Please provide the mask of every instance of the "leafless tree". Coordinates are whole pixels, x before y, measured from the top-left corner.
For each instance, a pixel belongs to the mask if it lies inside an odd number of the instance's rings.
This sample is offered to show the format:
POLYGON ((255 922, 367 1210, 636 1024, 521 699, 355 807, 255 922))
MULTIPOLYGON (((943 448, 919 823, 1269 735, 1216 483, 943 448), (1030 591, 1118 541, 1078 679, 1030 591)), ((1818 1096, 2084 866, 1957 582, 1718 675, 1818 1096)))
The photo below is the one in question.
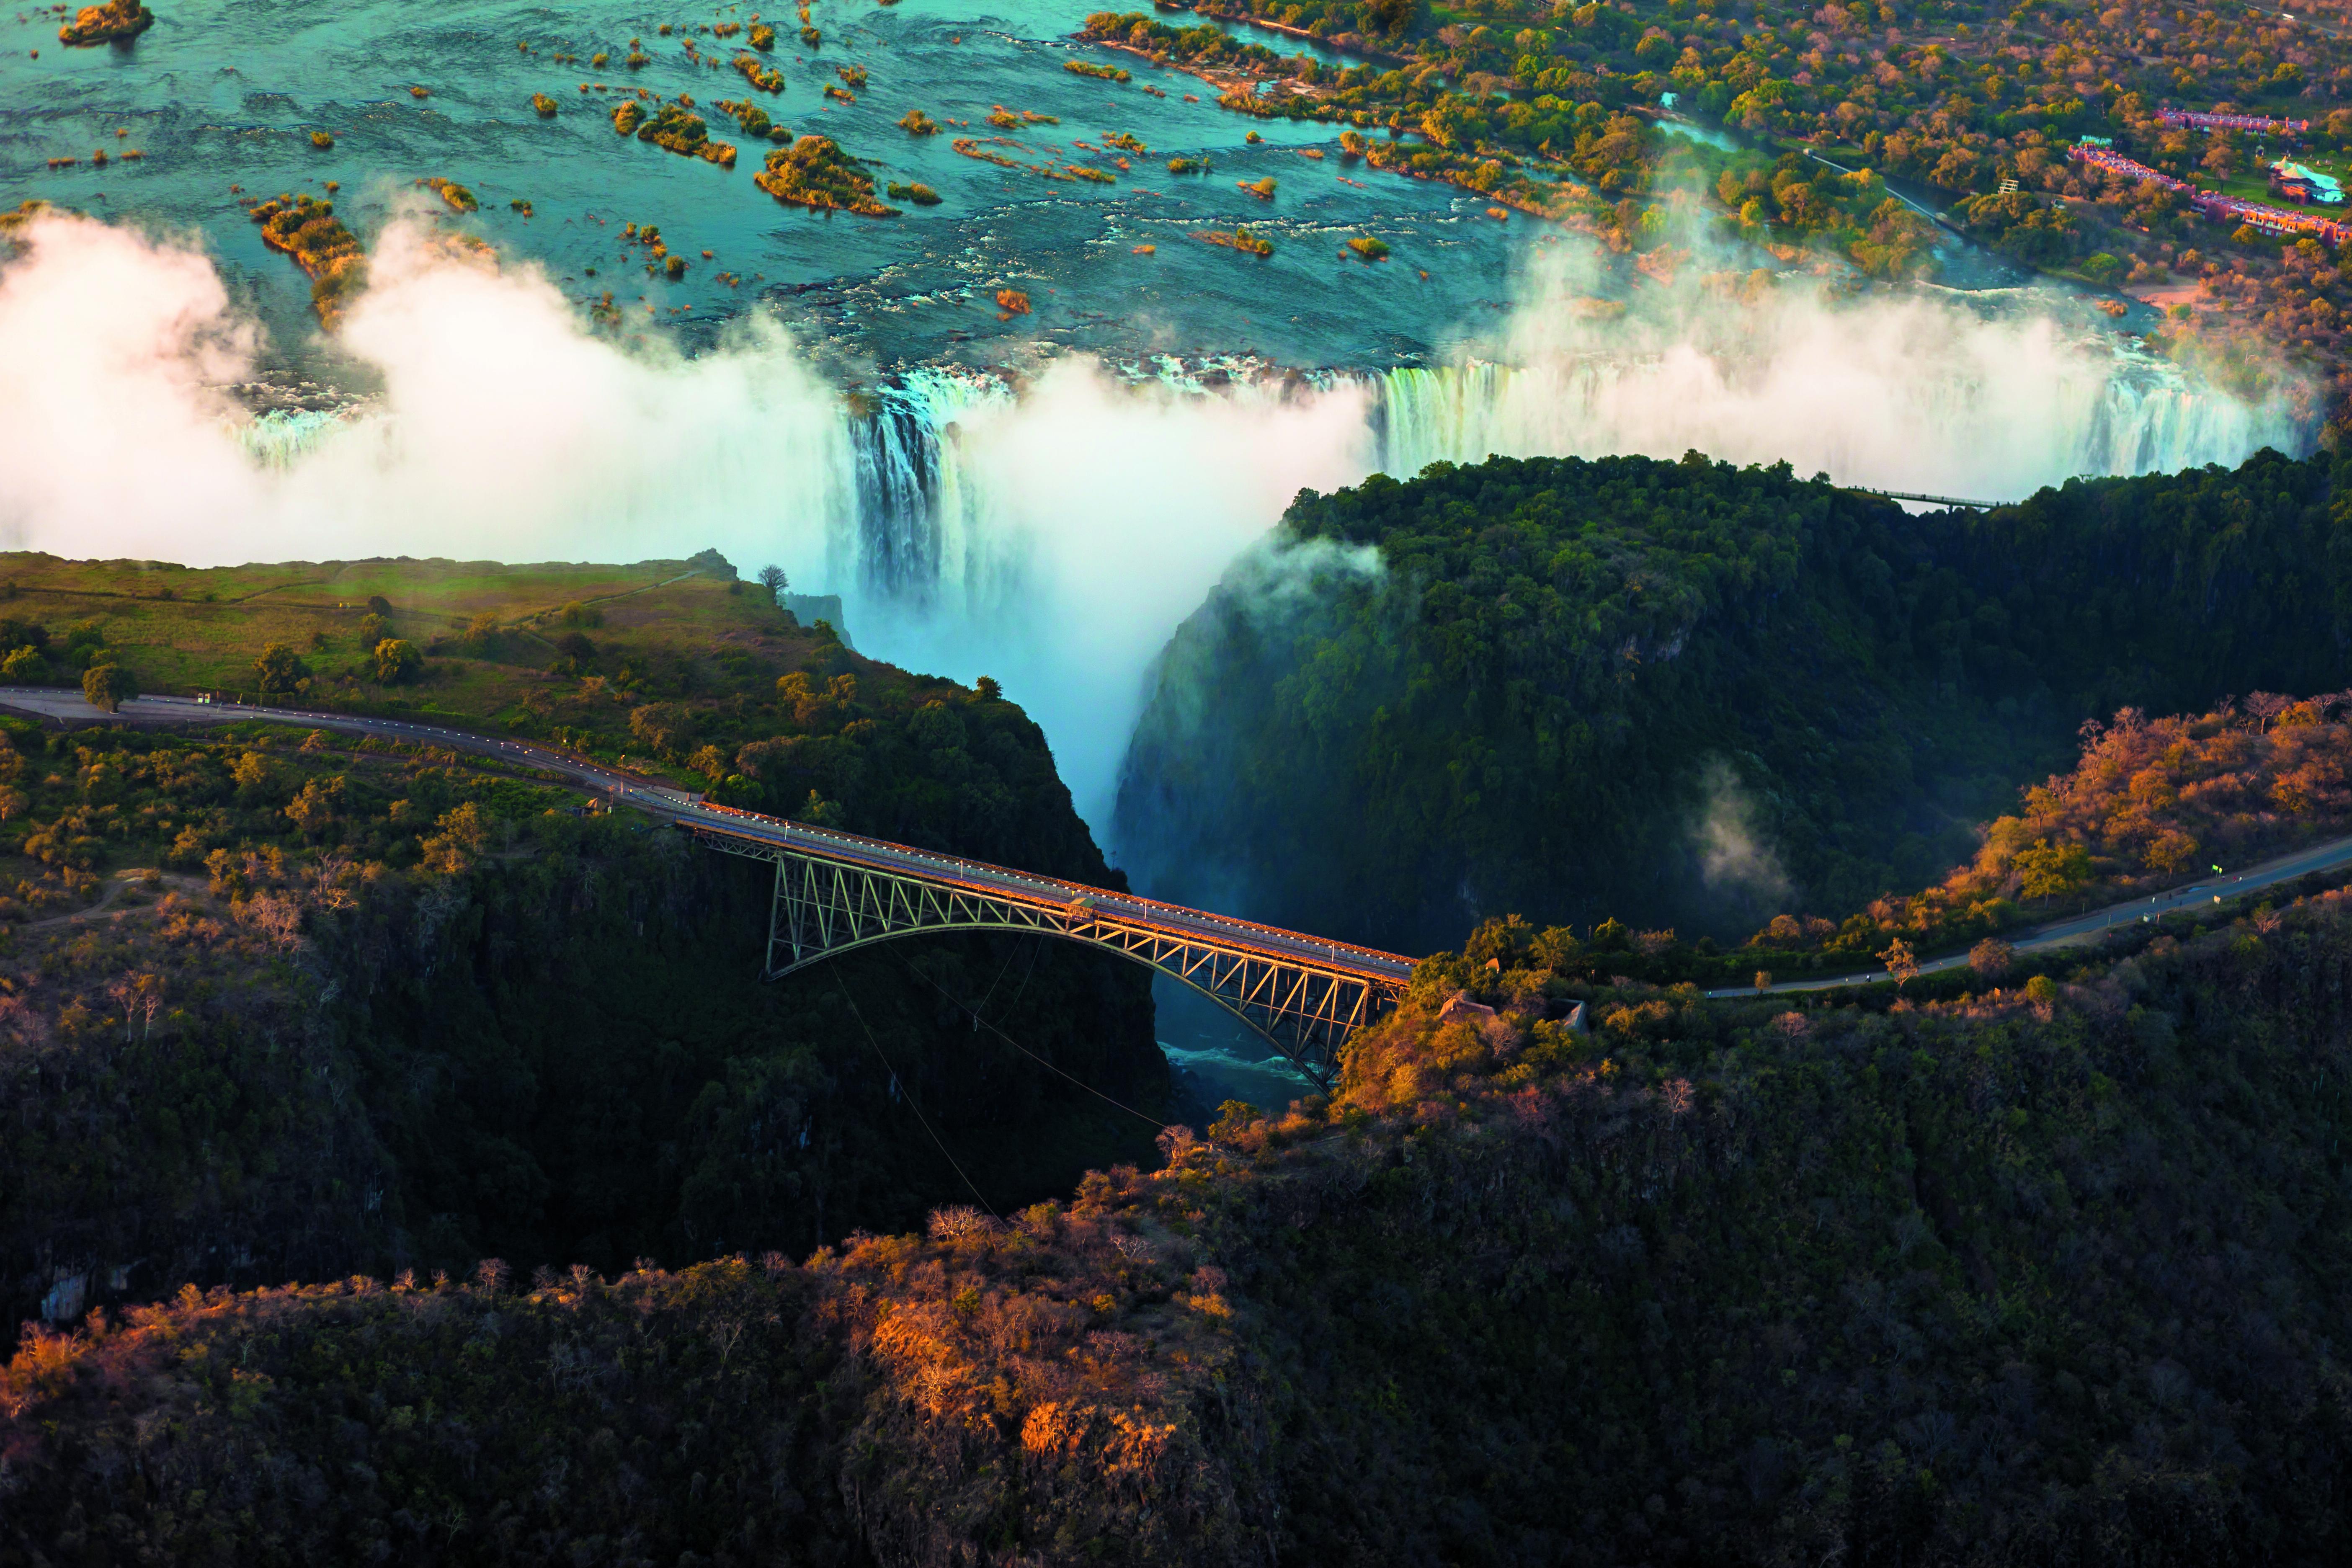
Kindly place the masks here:
POLYGON ((992 1227, 987 1215, 971 1205, 957 1205, 945 1206, 934 1211, 929 1217, 929 1231, 935 1239, 947 1240, 982 1233, 992 1227))
POLYGON ((1197 1146, 1199 1142, 1192 1129, 1181 1123, 1165 1127, 1155 1140, 1171 1168, 1181 1166, 1188 1154, 1197 1146))
POLYGON ((311 868, 313 896, 321 908, 331 909, 345 908, 353 901, 348 890, 341 885, 343 874, 350 869, 352 863, 349 856, 340 851, 322 857, 311 868))
POLYGON ((163 976, 152 972, 128 972, 107 984, 106 994, 123 1013, 126 1044, 131 1040, 134 1026, 140 1026, 140 1038, 151 1038, 153 1021, 162 1005, 164 991, 163 976))

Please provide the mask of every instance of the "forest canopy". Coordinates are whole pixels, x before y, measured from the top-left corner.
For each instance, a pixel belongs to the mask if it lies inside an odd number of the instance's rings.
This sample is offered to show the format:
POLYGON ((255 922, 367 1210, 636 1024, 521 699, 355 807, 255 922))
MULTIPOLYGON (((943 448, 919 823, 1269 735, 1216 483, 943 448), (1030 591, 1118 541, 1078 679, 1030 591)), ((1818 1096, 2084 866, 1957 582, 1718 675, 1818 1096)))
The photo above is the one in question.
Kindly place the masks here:
POLYGON ((1178 900, 1236 896, 1255 917, 1412 951, 1456 942, 1481 916, 1514 909, 1542 923, 1622 919, 1731 937, 1790 907, 1848 913, 1892 889, 1923 886, 1975 850, 1967 826, 2010 808, 2015 783, 2065 765, 2080 722, 2124 708, 2194 712, 2239 691, 2329 689, 2352 618, 2352 564, 2330 545, 2343 504, 2330 464, 2263 454, 2234 470, 2071 483, 2008 508, 1908 516, 1888 501, 1771 468, 1736 468, 1703 458, 1495 459, 1297 500, 1267 549, 1237 565, 1166 649, 1123 773, 1115 836, 1130 869, 1178 900))
MULTIPOLYGON (((1109 957, 1006 935, 951 936, 839 959, 805 977, 762 985, 771 885, 760 869, 580 794, 566 776, 446 749, 250 720, 177 732, 145 721, 51 731, 11 719, 0 726, 0 1058, 10 1089, 10 1136, 0 1140, 0 1306, 14 1321, 195 1283, 469 1267, 481 1257, 614 1268, 639 1257, 695 1258, 721 1247, 809 1247, 860 1226, 912 1224, 944 1189, 1009 1205, 1067 1186, 1087 1164, 1147 1148, 1154 1123, 1085 1094, 1052 1067, 1133 1104, 1166 1095, 1144 971, 1109 957)), ((682 767, 740 727, 766 763, 735 787, 796 815, 1099 884, 1111 879, 1032 721, 993 689, 921 681, 850 655, 831 638, 811 639, 828 699, 801 713, 756 664, 749 694, 689 666, 642 670, 685 685, 593 705, 682 767)), ((252 660, 263 677, 297 684, 305 658, 269 643, 252 660)), ((103 642, 41 632, 50 654, 103 642)), ((0 632, 31 641, 38 624, 17 618, 0 632)))
POLYGON ((1208 1129, 1167 1129, 1152 1163, 1091 1173, 1069 1197, 1000 1215, 945 1204, 918 1235, 856 1235, 806 1255, 730 1255, 682 1268, 477 1268, 240 1291, 198 1289, 26 1338, 0 1377, 0 1552, 228 1562, 257 1538, 299 1557, 565 1563, 632 1541, 642 1554, 919 1562, 1015 1551, 1040 1563, 1338 1562, 1731 1563, 1844 1559, 2090 1565, 2130 1559, 2324 1561, 2347 1445, 2344 1171, 2352 901, 2341 891, 2170 921, 2019 986, 1940 999, 1705 1001, 1693 987, 1590 987, 1521 952, 1491 968, 1479 944, 1423 963, 1402 1008, 1359 1039, 1333 1091, 1268 1108, 1232 1101, 1208 1129))

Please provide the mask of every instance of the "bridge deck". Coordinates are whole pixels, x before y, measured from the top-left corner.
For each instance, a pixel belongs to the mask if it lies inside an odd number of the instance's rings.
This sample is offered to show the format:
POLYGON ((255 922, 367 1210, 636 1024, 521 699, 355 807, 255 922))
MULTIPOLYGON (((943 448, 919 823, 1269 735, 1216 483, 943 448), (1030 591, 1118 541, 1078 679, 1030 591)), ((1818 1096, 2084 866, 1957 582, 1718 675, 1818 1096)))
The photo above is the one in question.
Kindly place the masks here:
POLYGON ((726 807, 702 803, 677 816, 678 825, 698 834, 730 837, 816 858, 1058 910, 1084 901, 1097 919, 1255 952, 1284 962, 1324 969, 1369 981, 1389 992, 1402 992, 1415 962, 1404 956, 1111 890, 726 807))

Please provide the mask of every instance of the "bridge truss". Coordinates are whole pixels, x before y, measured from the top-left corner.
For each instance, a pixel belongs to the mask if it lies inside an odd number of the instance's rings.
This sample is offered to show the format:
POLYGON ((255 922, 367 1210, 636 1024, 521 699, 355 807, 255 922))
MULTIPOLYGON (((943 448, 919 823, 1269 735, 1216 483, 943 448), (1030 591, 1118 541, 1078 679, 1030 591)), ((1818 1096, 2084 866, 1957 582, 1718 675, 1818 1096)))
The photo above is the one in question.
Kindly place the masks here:
POLYGON ((1054 937, 1111 952, 1175 978, 1206 995, 1264 1037, 1313 1081, 1328 1089, 1336 1077, 1340 1049, 1354 1034, 1391 1009, 1403 991, 1402 982, 1359 973, 1343 963, 1322 963, 1097 907, 1082 895, 1067 902, 995 890, 835 858, 793 847, 695 826, 694 837, 709 847, 747 858, 773 862, 775 878, 763 979, 780 979, 842 952, 905 936, 963 931, 1004 931, 1054 937))

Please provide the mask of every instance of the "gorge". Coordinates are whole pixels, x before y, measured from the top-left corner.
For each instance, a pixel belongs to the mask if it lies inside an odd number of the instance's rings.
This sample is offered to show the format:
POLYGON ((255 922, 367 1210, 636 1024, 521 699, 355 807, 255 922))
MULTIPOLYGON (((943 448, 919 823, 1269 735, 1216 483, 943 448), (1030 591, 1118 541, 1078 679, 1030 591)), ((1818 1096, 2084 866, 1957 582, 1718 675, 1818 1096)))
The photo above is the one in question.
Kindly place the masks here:
POLYGON ((2336 1562, 2352 1432, 2352 253, 2179 206, 2175 187, 2261 188, 2259 140, 2158 110, 2220 100, 2319 171, 2352 153, 2352 45, 2294 17, 2139 5, 1329 0, 1094 13, 1060 0, 809 0, 784 9, 174 3, 0 19, 0 1563, 908 1564, 2185 1564, 2336 1562), (1378 946, 1381 1014, 1305 1079, 1112 952, 1059 940, 1134 897, 1184 901, 1223 955, 1378 946), (863 874, 790 884, 677 831, 683 815, 762 844, 881 838, 943 889, 987 861, 1051 920, 891 935, 774 975, 773 931, 897 895, 863 874), (2107 178, 2076 141, 2109 141, 2170 184, 2107 178))

